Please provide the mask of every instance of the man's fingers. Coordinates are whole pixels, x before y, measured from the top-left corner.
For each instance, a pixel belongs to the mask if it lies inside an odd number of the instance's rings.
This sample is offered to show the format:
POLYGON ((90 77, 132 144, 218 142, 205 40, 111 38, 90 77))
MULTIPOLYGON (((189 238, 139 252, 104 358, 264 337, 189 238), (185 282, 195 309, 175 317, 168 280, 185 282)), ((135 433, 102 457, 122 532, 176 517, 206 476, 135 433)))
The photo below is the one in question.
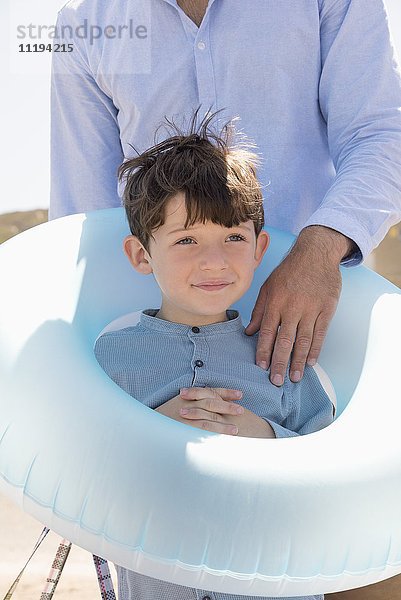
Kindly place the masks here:
POLYGON ((292 323, 288 324, 282 323, 278 332, 275 343, 271 361, 270 374, 270 379, 273 384, 280 387, 283 384, 285 375, 295 338, 298 323, 292 323))
MULTIPOLYGON (((317 360, 331 319, 334 314, 341 290, 341 274, 336 260, 329 260, 326 247, 320 238, 312 237, 310 244, 305 242, 305 236, 301 233, 296 244, 280 264, 269 276, 262 286, 252 316, 252 320, 245 333, 252 334, 259 328, 260 332, 256 354, 256 363, 266 369, 270 364, 270 381, 279 387, 283 384, 292 350, 295 344, 290 376, 294 381, 302 379, 305 361, 313 364, 317 360)), ((323 238, 328 235, 324 233, 323 238)))
POLYGON ((280 323, 280 317, 277 313, 276 315, 266 312, 266 313, 260 327, 256 355, 256 364, 267 371, 270 364, 276 338, 280 323))
POLYGON ((315 324, 312 342, 308 355, 307 359, 307 363, 311 366, 315 365, 317 361, 327 333, 332 316, 333 315, 322 313, 318 316, 315 324))
POLYGON ((257 299, 254 307, 251 314, 251 318, 250 322, 245 329, 245 333, 248 335, 252 335, 258 331, 264 317, 267 298, 267 293, 265 290, 264 286, 262 286, 259 291, 257 299))
POLYGON ((306 361, 310 351, 312 343, 314 328, 314 321, 303 322, 301 321, 298 327, 291 361, 290 376, 291 381, 296 382, 300 381, 303 376, 306 361))

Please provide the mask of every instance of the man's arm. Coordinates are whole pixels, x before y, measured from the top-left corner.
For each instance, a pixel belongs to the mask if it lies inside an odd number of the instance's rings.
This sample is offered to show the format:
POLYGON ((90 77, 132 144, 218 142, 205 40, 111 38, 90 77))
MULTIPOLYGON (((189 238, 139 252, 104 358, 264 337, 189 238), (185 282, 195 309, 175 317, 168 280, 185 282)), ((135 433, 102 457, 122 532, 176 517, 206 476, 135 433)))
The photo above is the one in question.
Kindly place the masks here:
POLYGON ((391 225, 401 219, 401 83, 390 40, 385 10, 381 0, 320 0, 322 71, 319 90, 320 109, 327 124, 328 141, 337 176, 317 211, 307 220, 293 249, 262 287, 246 333, 252 335, 260 328, 256 362, 267 368, 271 365, 271 382, 281 386, 293 348, 290 376, 294 382, 302 378, 306 359, 311 364, 316 362, 341 292, 341 278, 338 267, 342 260, 346 266, 359 263, 382 239, 391 225))
POLYGON ((320 33, 322 66, 319 90, 319 104, 322 115, 326 122, 329 148, 337 175, 320 206, 303 226, 322 225, 337 230, 355 242, 361 253, 359 260, 366 257, 381 241, 390 227, 401 219, 401 85, 400 74, 391 42, 385 6, 382 0, 320 0, 320 33))
MULTIPOLYGON (((117 110, 112 101, 99 87, 92 73, 85 54, 84 40, 73 38, 73 51, 68 53, 61 52, 53 54, 51 88, 51 181, 50 218, 55 218, 69 214, 102 208, 117 206, 121 204, 117 191, 117 169, 123 160, 117 117, 117 110)), ((62 13, 59 13, 57 24, 58 32, 70 25, 73 29, 78 24, 64 22, 62 13)))

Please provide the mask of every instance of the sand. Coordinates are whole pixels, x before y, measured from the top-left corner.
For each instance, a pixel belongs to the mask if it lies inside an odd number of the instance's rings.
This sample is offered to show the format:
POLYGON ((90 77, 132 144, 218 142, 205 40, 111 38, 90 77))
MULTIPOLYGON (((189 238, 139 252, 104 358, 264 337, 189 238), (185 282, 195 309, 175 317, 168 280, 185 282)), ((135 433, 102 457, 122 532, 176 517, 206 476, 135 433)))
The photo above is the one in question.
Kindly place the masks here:
MULTIPOLYGON (((30 555, 43 527, 40 523, 24 513, 3 496, 0 496, 0 599, 2 599, 30 555)), ((100 598, 96 574, 91 554, 73 545, 54 597, 59 600, 95 600, 100 598)), ((12 600, 39 600, 43 588, 55 554, 61 539, 58 535, 50 532, 28 566, 14 595, 12 600)), ((111 572, 114 578, 114 566, 110 565, 111 572)))

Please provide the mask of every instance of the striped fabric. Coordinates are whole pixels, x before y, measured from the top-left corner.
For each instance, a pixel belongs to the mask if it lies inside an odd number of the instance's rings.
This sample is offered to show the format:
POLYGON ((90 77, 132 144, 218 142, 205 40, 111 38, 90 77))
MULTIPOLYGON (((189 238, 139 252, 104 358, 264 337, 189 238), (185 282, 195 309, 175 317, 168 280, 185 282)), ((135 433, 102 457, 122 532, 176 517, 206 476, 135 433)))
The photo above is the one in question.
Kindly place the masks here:
POLYGON ((100 591, 102 600, 116 600, 116 598, 110 572, 109 569, 108 562, 104 559, 93 554, 93 558, 96 570, 100 591))
POLYGON ((42 592, 40 600, 50 600, 52 599, 60 579, 63 570, 71 549, 71 542, 63 539, 59 545, 57 552, 52 564, 52 567, 48 576, 44 590, 42 592))

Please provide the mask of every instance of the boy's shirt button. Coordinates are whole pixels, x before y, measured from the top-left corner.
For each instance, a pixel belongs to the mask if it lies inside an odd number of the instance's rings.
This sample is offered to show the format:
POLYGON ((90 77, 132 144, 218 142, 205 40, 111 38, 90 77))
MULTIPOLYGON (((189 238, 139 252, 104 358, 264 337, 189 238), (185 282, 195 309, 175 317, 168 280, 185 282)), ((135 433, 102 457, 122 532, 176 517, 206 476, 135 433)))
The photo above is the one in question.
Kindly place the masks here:
POLYGON ((200 367, 202 367, 204 364, 202 360, 196 360, 195 362, 195 366, 200 367))
POLYGON ((195 333, 199 333, 200 331, 199 327, 194 326, 193 328, 192 326, 192 332, 195 333))

